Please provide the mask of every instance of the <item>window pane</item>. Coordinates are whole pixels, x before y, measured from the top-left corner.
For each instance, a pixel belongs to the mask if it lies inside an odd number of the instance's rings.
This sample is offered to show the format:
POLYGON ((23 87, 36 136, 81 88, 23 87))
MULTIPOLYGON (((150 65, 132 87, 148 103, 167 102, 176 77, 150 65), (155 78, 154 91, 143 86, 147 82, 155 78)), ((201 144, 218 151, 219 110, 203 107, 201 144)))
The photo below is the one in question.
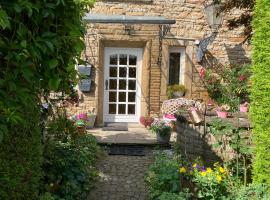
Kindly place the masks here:
POLYGON ((135 105, 133 104, 129 104, 128 107, 128 114, 135 114, 135 105))
POLYGON ((172 52, 174 53, 170 53, 170 60, 169 64, 170 62, 169 69, 169 85, 180 84, 180 79, 179 81, 180 73, 180 53, 176 53, 172 52))
POLYGON ((118 114, 126 114, 126 104, 119 104, 118 107, 118 114))
POLYGON ((136 93, 134 92, 129 92, 128 97, 128 102, 135 102, 136 97, 136 93))
POLYGON ((117 89, 117 80, 112 79, 110 80, 109 81, 109 89, 113 90, 117 89))
POLYGON ((120 67, 119 70, 119 77, 126 77, 127 75, 127 68, 125 67, 120 67))
POLYGON ((127 65, 127 55, 125 54, 120 54, 119 59, 120 60, 119 63, 121 65, 127 65))
POLYGON ((116 92, 109 92, 109 102, 116 102, 116 92))
POLYGON ((118 59, 117 54, 113 54, 115 55, 111 55, 110 58, 110 65, 117 65, 117 57, 118 59))
POLYGON ((116 104, 109 104, 109 114, 116 114, 116 104))
POLYGON ((137 63, 137 56, 133 55, 129 55, 129 65, 136 65, 137 63))
POLYGON ((127 83, 126 85, 127 81, 125 80, 119 80, 119 90, 126 90, 126 89, 127 83))
POLYGON ((126 92, 119 92, 119 102, 126 102, 126 92))
POLYGON ((128 89, 131 90, 136 90, 136 80, 129 80, 128 83, 129 81, 128 89))
POLYGON ((110 67, 110 77, 117 77, 117 67, 110 67))
POLYGON ((136 68, 134 67, 130 67, 129 70, 129 78, 136 78, 136 68))

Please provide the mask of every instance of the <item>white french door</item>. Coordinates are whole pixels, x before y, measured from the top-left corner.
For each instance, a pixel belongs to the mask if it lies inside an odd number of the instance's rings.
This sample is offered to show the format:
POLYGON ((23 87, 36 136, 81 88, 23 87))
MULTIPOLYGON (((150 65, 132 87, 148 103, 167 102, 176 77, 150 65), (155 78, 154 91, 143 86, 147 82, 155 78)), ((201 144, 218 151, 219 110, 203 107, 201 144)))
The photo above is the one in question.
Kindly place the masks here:
POLYGON ((142 49, 136 48, 109 48, 105 48, 104 76, 104 97, 103 118, 104 122, 139 122, 140 112, 141 86, 140 82, 141 78, 142 54, 142 49))

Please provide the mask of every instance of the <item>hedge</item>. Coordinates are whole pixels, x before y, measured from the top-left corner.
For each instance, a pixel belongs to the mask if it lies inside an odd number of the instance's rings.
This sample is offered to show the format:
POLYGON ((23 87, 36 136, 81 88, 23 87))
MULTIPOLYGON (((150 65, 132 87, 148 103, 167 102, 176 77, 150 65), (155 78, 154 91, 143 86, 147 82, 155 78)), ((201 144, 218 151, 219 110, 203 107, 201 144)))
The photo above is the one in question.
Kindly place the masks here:
POLYGON ((9 128, 9 133, 4 139, 0 145, 0 200, 30 199, 38 199, 38 192, 39 182, 42 175, 41 171, 42 155, 41 138, 40 129, 38 125, 39 121, 39 112, 34 108, 27 107, 25 114, 25 119, 29 119, 28 123, 23 125, 17 125, 9 128), (31 116, 31 119, 28 118, 31 116))
POLYGON ((30 0, 0 0, 0 116, 0 200, 26 199, 30 200, 38 198, 38 187, 42 173, 40 169, 42 157, 41 135, 39 127, 40 111, 39 105, 41 99, 46 99, 51 91, 70 93, 70 89, 72 85, 76 84, 76 79, 77 73, 74 66, 81 59, 81 53, 84 48, 84 44, 83 37, 85 32, 84 25, 82 18, 88 8, 92 6, 93 0, 46 0, 42 1, 30 0))
POLYGON ((252 40, 253 48, 253 52, 252 56, 253 62, 253 70, 251 94, 251 118, 253 126, 253 140, 255 145, 254 152, 254 156, 253 171, 254 177, 253 179, 255 183, 265 183, 270 186, 270 121, 270 5, 269 0, 257 0, 255 6, 253 24, 253 29, 254 35, 252 40))

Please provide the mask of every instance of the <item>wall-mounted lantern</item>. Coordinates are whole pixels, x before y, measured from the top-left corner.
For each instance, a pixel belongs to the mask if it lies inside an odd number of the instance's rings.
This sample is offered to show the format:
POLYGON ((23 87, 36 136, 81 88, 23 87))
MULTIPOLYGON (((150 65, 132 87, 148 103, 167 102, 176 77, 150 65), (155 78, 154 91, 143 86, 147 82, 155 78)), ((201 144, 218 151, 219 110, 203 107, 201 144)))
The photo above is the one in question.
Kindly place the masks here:
POLYGON ((206 37, 199 42, 197 52, 197 62, 201 62, 202 61, 206 51, 209 44, 213 42, 216 37, 218 33, 218 29, 222 26, 224 16, 224 12, 222 12, 221 7, 223 5, 213 2, 209 4, 207 4, 205 5, 204 10, 208 24, 211 29, 211 35, 206 37))

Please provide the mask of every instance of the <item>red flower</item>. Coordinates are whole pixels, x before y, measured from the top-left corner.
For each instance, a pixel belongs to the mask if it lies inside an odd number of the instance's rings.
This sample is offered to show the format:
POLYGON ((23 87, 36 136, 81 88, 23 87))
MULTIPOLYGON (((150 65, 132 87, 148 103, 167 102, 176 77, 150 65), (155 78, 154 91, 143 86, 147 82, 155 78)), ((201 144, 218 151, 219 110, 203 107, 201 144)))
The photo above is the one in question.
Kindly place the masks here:
POLYGON ((199 72, 199 76, 202 78, 205 78, 206 72, 204 68, 201 68, 199 72))
POLYGON ((239 80, 242 81, 243 81, 247 78, 245 76, 241 75, 240 77, 239 75, 239 80))

